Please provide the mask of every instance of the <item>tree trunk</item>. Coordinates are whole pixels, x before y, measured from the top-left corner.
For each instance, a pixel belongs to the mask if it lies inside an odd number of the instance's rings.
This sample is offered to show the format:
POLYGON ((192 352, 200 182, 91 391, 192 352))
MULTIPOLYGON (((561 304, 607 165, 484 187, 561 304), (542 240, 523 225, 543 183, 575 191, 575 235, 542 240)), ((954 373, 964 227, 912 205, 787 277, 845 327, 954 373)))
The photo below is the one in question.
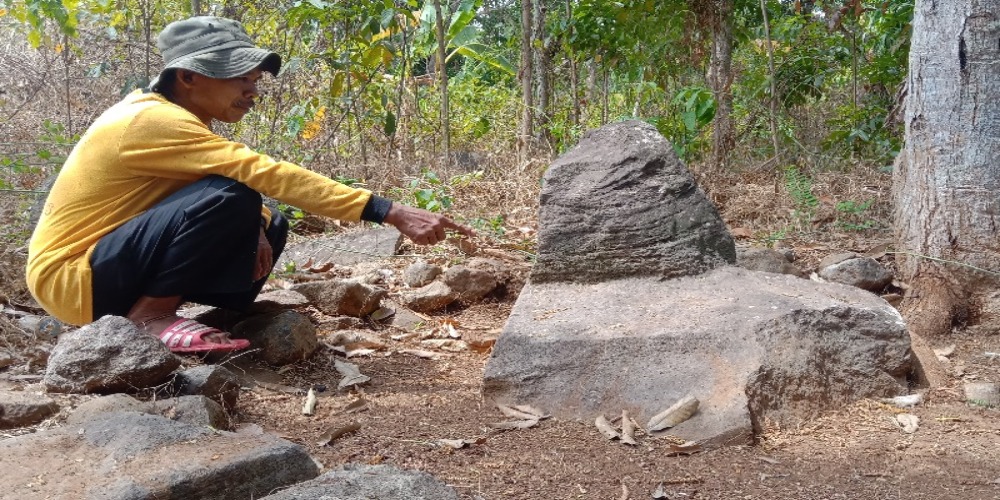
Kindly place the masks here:
POLYGON ((716 17, 713 23, 713 43, 708 80, 716 102, 716 112, 713 122, 713 143, 712 162, 715 169, 722 169, 726 166, 729 152, 734 144, 733 125, 732 121, 733 101, 731 87, 733 79, 732 62, 734 31, 732 16, 733 0, 720 0, 714 13, 716 17))
POLYGON ((436 68, 439 78, 439 88, 441 95, 441 113, 440 122, 442 130, 443 154, 444 160, 447 165, 450 161, 450 117, 448 87, 448 77, 446 69, 446 42, 444 22, 440 0, 434 0, 434 6, 436 17, 437 51, 436 64, 436 68))
POLYGON ((533 88, 533 52, 532 48, 533 30, 533 4, 532 0, 522 0, 521 11, 522 36, 521 41, 521 65, 519 74, 521 81, 523 108, 518 144, 522 163, 527 159, 530 149, 533 136, 534 109, 533 88))
POLYGON ((770 28, 767 8, 765 0, 761 0, 760 3, 768 55, 770 86, 770 125, 775 158, 778 165, 781 165, 781 156, 780 143, 778 135, 777 120, 778 117, 776 73, 774 59, 774 49, 770 33, 770 28))
POLYGON ((902 306, 912 332, 926 337, 949 332, 954 325, 986 319, 1000 309, 995 291, 1000 265, 1000 172, 995 163, 1000 154, 1000 84, 994 73, 1000 61, 996 40, 1000 40, 1000 26, 995 22, 1000 0, 919 0, 915 7, 906 112, 905 146, 897 162, 893 182, 895 204, 897 253, 901 278, 910 286, 902 306))
POLYGON ((537 143, 550 149, 552 144, 550 131, 551 103, 551 59, 553 42, 545 29, 546 15, 547 11, 543 0, 534 2, 533 9, 533 32, 535 58, 533 71, 537 89, 536 98, 538 113, 536 134, 537 143))
MULTIPOLYGON (((570 82, 570 88, 572 104, 572 112, 571 119, 574 130, 579 127, 581 119, 581 114, 579 93, 578 86, 578 67, 576 63, 575 55, 571 47, 569 46, 567 56, 569 64, 570 82)), ((566 19, 573 19, 573 5, 572 0, 566 0, 566 19)), ((570 23, 570 38, 572 35, 573 25, 570 23)))

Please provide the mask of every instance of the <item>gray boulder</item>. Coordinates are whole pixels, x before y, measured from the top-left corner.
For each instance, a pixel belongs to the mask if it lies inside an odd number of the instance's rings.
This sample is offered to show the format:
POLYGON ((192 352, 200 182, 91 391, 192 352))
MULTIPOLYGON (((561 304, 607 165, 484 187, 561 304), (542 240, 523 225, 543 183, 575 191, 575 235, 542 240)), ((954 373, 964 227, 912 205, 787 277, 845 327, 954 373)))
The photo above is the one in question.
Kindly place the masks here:
POLYGON ((0 429, 6 429, 31 426, 41 422, 59 411, 59 406, 52 400, 46 396, 29 393, 0 390, 0 429))
POLYGON ((649 123, 629 121, 609 125, 585 134, 577 146, 557 159, 546 172, 540 200, 537 262, 530 277, 535 282, 593 282, 630 277, 671 278, 698 274, 722 265, 736 263, 735 244, 719 214, 673 151, 672 147, 649 123))
POLYGON ((307 317, 295 311, 287 311, 272 315, 265 315, 253 317, 238 324, 232 329, 235 337, 249 339, 253 348, 259 349, 257 356, 262 360, 272 365, 281 366, 307 359, 318 348, 318 340, 315 327, 307 317))
POLYGON ((150 406, 148 402, 141 401, 131 396, 119 393, 93 398, 77 406, 67 418, 66 423, 69 425, 78 425, 95 418, 111 413, 128 412, 149 413, 150 406))
POLYGON ((119 500, 183 500, 195 498, 260 498, 280 488, 311 479, 319 475, 318 467, 303 447, 267 434, 235 434, 173 421, 162 417, 135 413, 114 413, 87 422, 0 441, 0 470, 4 471, 4 496, 11 498, 111 498, 119 500), (46 481, 36 481, 40 474, 46 481))
POLYGON ((626 408, 643 423, 688 394, 700 399, 702 405, 695 417, 670 430, 672 434, 717 445, 746 443, 765 421, 794 422, 866 397, 886 397, 906 393, 911 351, 906 328, 898 312, 877 297, 843 285, 815 283, 785 275, 757 273, 726 266, 700 276, 667 281, 639 278, 592 284, 530 284, 524 289, 486 365, 483 395, 497 402, 535 405, 559 418, 593 421, 597 414, 616 415, 626 408))
POLYGON ((737 248, 737 265, 746 269, 754 271, 787 274, 803 278, 808 278, 808 275, 792 263, 792 261, 786 253, 767 248, 737 248))
POLYGON ((44 381, 47 391, 67 393, 119 392, 151 387, 163 382, 182 362, 157 338, 138 330, 131 321, 121 317, 106 316, 77 330, 61 335, 48 360, 44 381))
POLYGON ((298 292, 291 290, 274 290, 262 294, 258 296, 248 312, 248 314, 258 314, 276 312, 293 309, 305 306, 309 304, 308 298, 298 292))
POLYGON ((104 418, 113 413, 131 412, 162 416, 176 421, 198 426, 206 426, 218 429, 229 428, 229 419, 221 405, 203 396, 185 396, 148 402, 139 400, 124 394, 113 394, 92 399, 76 407, 65 422, 70 425, 80 425, 94 419, 104 418))
POLYGON ((296 485, 277 493, 263 498, 262 500, 367 500, 371 499, 386 500, 458 500, 458 494, 454 489, 425 472, 402 470, 386 465, 347 464, 310 481, 296 485))

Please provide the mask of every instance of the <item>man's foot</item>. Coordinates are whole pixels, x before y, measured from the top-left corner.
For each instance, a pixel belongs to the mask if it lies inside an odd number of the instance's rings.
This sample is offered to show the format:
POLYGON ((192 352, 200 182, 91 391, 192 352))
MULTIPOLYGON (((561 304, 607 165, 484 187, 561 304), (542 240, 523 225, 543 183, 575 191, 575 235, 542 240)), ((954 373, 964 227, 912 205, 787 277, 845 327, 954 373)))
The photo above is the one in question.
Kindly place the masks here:
MULTIPOLYGON (((228 352, 247 348, 251 344, 246 339, 230 339, 229 334, 190 319, 174 317, 174 321, 165 327, 157 336, 173 353, 197 353, 228 352)), ((150 324, 156 323, 151 321, 150 324)))
MULTIPOLYGON (((175 314, 167 314, 154 317, 139 321, 133 318, 131 318, 138 328, 146 333, 162 338, 164 331, 181 320, 186 319, 180 317, 175 314)), ((203 340, 210 343, 219 344, 225 344, 232 343, 228 333, 213 328, 212 331, 202 335, 203 340)))

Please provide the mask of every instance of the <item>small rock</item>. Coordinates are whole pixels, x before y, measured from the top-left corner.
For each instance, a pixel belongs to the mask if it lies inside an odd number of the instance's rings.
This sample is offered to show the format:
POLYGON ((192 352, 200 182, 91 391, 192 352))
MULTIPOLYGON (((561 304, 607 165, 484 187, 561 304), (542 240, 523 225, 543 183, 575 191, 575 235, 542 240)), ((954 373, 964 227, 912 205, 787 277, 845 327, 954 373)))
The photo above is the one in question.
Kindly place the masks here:
POLYGON ((414 331, 427 324, 427 320, 404 306, 393 304, 393 308, 395 312, 388 320, 390 324, 394 327, 409 331, 414 331))
POLYGON ((857 287, 876 293, 882 290, 892 282, 893 277, 892 273, 875 259, 868 257, 856 257, 847 259, 825 267, 820 267, 819 276, 826 280, 857 287))
POLYGON ((297 284, 292 289, 307 297, 313 305, 320 309, 324 313, 334 317, 343 315, 361 317, 369 314, 380 308, 380 303, 386 294, 385 290, 351 280, 329 280, 297 284))
POLYGON ((6 369, 16 363, 18 361, 8 353, 4 352, 0 352, 0 370, 6 369))
POLYGON ((0 391, 0 429, 6 429, 31 426, 39 423, 57 412, 60 407, 52 400, 45 396, 22 392, 0 391))
POLYGON ((439 281, 435 281, 430 284, 414 290, 405 291, 400 294, 400 299, 404 306, 418 312, 431 312, 444 308, 456 300, 459 296, 449 286, 439 281))
POLYGON ((274 315, 258 316, 244 321, 236 325, 233 329, 233 336, 250 340, 252 348, 260 349, 257 355, 260 359, 270 364, 279 366, 293 363, 307 358, 312 355, 318 346, 318 341, 315 328, 306 316, 294 311, 287 311, 274 315))
POLYGON ((227 429, 231 426, 226 412, 222 405, 206 397, 197 395, 190 395, 156 401, 148 404, 148 409, 145 413, 157 414, 173 420, 199 426, 206 426, 218 429, 227 429))
POLYGON ((106 316, 77 330, 62 334, 48 361, 44 382, 48 391, 68 393, 119 392, 156 386, 164 381, 182 362, 174 355, 155 337, 139 331, 129 319, 115 316, 106 316))
POLYGON ((525 265, 519 267, 498 260, 480 257, 474 257, 464 264, 465 267, 488 272, 492 274, 497 283, 496 290, 490 294, 502 300, 516 300, 525 284, 526 277, 530 271, 530 267, 525 265))
POLYGON ((305 306, 309 304, 309 299, 302 294, 292 290, 274 290, 258 296, 248 312, 251 314, 259 314, 275 312, 293 309, 305 306))
POLYGON ((964 388, 966 399, 969 403, 989 408, 1000 407, 1000 385, 993 383, 967 383, 964 388))
POLYGON ((174 387, 177 394, 182 395, 201 395, 217 402, 225 409, 230 411, 234 409, 238 400, 241 382, 238 376, 223 366, 215 365, 201 365, 184 371, 177 374, 174 380, 174 387))
POLYGON ((421 260, 414 263, 407 267, 403 274, 403 283, 410 288, 419 288, 428 285, 442 273, 442 268, 438 266, 431 264, 421 260))
POLYGON ((497 282, 492 273, 478 269, 469 268, 459 265, 450 267, 443 275, 442 281, 451 288, 454 293, 458 294, 458 299, 466 303, 478 301, 494 290, 497 286, 497 282))

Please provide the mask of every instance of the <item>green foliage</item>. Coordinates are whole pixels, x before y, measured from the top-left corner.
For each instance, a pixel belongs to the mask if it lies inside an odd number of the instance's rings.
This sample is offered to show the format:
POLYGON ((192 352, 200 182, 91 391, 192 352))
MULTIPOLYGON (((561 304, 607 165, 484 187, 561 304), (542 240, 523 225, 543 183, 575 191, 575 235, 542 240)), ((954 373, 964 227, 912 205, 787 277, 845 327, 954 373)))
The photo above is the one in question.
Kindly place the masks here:
POLYGON ((797 166, 789 166, 784 169, 785 188, 794 205, 794 209, 793 216, 799 224, 807 223, 813 216, 819 205, 819 200, 812 191, 813 185, 813 179, 803 172, 797 166))
POLYGON ((38 47, 49 38, 45 29, 47 20, 53 22, 60 32, 69 37, 75 37, 77 32, 79 0, 4 0, 4 11, 28 27, 27 41, 34 47, 38 47))
POLYGON ((845 230, 860 231, 874 228, 878 224, 873 220, 866 216, 866 212, 873 206, 874 200, 870 199, 862 202, 858 202, 850 200, 838 202, 835 207, 838 214, 838 226, 845 230))
POLYGON ((464 187, 482 178, 483 172, 479 171, 455 176, 443 181, 435 172, 423 168, 420 175, 408 181, 405 189, 394 189, 393 193, 397 198, 401 198, 409 204, 433 212, 441 212, 450 208, 454 201, 453 194, 454 189, 464 187))
POLYGON ((504 217, 501 215, 497 215, 490 218, 474 218, 467 222, 480 233, 486 232, 495 237, 502 237, 506 234, 505 221, 504 217))
POLYGON ((714 117, 717 104, 711 91, 702 87, 693 86, 681 89, 671 101, 670 113, 651 120, 661 134, 671 142, 677 155, 684 161, 690 161, 696 159, 708 145, 703 133, 714 117))

